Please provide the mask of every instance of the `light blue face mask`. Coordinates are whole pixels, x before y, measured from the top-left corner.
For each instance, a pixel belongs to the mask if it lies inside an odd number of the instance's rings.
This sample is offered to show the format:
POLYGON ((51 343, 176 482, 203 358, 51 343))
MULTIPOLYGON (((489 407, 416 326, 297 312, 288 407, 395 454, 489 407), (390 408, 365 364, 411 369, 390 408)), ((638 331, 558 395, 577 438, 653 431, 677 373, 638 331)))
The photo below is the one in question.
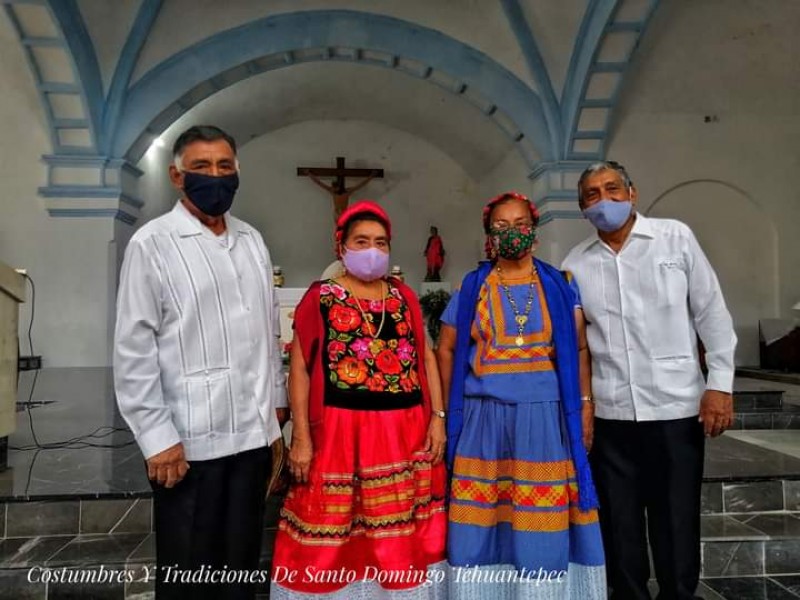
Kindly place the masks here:
POLYGON ((583 214, 592 224, 597 229, 604 232, 611 232, 616 231, 624 225, 630 216, 632 209, 632 201, 616 201, 608 199, 603 199, 593 205, 583 210, 583 214))

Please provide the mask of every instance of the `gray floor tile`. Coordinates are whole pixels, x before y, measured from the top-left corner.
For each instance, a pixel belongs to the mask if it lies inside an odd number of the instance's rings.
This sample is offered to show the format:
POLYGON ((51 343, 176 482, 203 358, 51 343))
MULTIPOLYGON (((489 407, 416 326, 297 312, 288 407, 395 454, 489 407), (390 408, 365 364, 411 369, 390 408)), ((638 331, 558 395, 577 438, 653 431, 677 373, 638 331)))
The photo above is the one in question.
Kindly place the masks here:
POLYGON ((733 578, 705 579, 704 583, 720 594, 727 600, 797 600, 796 596, 775 582, 763 577, 754 577, 750 578, 733 578))
POLYGON ((768 535, 758 529, 727 516, 717 515, 703 515, 701 518, 701 538, 705 541, 760 540, 768 539, 768 535))
POLYGON ((795 515, 783 513, 784 514, 770 514, 758 515, 743 521, 747 526, 765 533, 772 539, 787 539, 800 538, 800 520, 795 515))
POLYGON ((0 541, 0 567, 5 568, 22 568, 42 564, 67 545, 75 536, 53 536, 51 537, 19 538, 10 538, 0 541))
POLYGON ((94 535, 78 536, 47 561, 48 566, 57 566, 64 565, 71 566, 96 565, 100 564, 107 565, 124 565, 131 554, 141 543, 146 536, 142 534, 122 534, 118 535, 94 535))

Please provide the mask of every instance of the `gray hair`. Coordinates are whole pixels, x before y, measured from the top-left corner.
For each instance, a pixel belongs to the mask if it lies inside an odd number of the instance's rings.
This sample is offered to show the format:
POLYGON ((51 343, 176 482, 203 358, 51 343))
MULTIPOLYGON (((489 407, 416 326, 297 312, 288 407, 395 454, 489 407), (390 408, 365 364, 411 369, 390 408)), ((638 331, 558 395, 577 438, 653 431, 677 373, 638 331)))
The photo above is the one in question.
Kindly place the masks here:
POLYGON ((631 188, 633 183, 624 166, 616 161, 609 160, 597 162, 592 164, 583 171, 580 177, 577 185, 579 202, 582 202, 582 185, 585 179, 591 175, 606 170, 612 170, 616 172, 621 176, 623 183, 626 188, 631 188))
MULTIPOLYGON (((201 141, 212 142, 221 139, 227 142, 236 156, 237 152, 237 146, 234 138, 216 126, 206 125, 197 125, 191 127, 179 135, 172 148, 173 161, 177 169, 183 171, 182 157, 185 147, 194 142, 201 141)), ((238 169, 238 158, 237 160, 237 171, 238 169)))

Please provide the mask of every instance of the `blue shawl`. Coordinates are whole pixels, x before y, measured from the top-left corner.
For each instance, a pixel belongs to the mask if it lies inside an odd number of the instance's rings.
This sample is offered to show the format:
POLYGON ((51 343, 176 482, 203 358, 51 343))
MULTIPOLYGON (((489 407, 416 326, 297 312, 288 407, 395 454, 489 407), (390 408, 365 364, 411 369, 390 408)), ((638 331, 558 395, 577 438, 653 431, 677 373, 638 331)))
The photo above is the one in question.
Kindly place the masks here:
MULTIPOLYGON (((579 492, 579 508, 584 511, 596 507, 598 503, 582 435, 582 402, 580 393, 577 336, 574 315, 574 295, 562 272, 538 259, 534 259, 551 318, 556 359, 556 368, 563 414, 569 439, 570 451, 574 465, 579 492)), ((471 330, 474 319, 481 286, 491 271, 492 263, 485 261, 480 263, 478 268, 465 276, 460 289, 456 325, 456 343, 449 397, 447 431, 447 464, 452 473, 456 447, 462 430, 465 380, 469 372, 469 354, 471 341, 471 330)))

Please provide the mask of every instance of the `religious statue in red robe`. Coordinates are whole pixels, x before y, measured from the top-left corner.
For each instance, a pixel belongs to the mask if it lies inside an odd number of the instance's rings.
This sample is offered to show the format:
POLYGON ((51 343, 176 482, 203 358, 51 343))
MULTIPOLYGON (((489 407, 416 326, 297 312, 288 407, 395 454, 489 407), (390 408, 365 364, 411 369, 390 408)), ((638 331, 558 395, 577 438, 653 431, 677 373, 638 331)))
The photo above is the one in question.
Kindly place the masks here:
POLYGON ((430 233, 424 253, 427 265, 427 272, 425 277, 425 281, 431 281, 436 282, 441 281, 441 272, 444 262, 445 251, 442 240, 438 233, 438 228, 433 225, 430 229, 430 233))

